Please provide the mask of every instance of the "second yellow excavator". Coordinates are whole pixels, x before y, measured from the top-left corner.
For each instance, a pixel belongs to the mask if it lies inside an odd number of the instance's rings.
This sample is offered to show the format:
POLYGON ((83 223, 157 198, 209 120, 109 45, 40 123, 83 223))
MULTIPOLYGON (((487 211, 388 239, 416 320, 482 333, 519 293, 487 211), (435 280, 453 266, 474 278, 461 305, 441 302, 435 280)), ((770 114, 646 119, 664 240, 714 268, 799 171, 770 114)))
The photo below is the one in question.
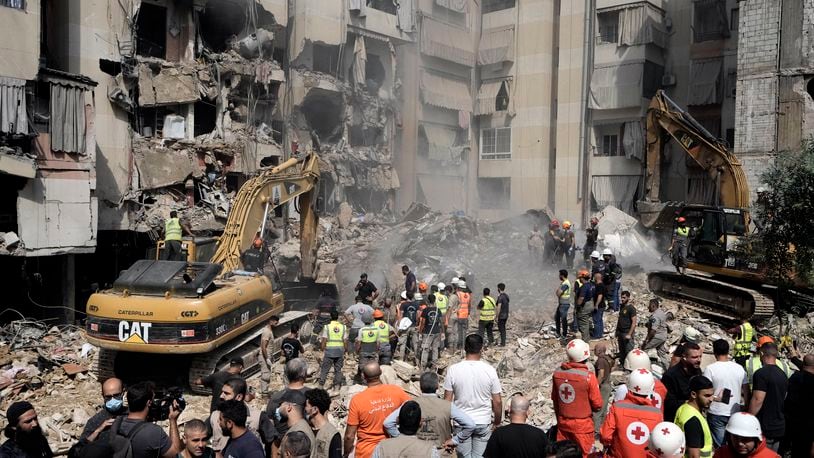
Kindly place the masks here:
POLYGON ((646 227, 658 230, 673 230, 677 219, 682 216, 691 230, 687 250, 687 275, 665 271, 651 272, 648 276, 649 289, 658 295, 678 300, 703 313, 732 320, 769 318, 773 313, 776 305, 784 307, 799 306, 806 308, 814 303, 814 294, 809 285, 799 284, 793 289, 781 288, 771 284, 766 274, 766 266, 746 257, 742 246, 748 235, 756 230, 749 214, 750 192, 746 177, 739 161, 727 148, 726 144, 711 134, 687 112, 670 99, 663 91, 659 90, 650 103, 647 114, 647 170, 645 178, 645 199, 637 203, 640 213, 640 221, 646 227), (659 201, 661 164, 661 157, 664 146, 671 137, 715 183, 714 204, 663 203, 659 201))
MULTIPOLYGON (((327 289, 329 294, 336 294, 333 264, 316 262, 318 218, 315 208, 319 175, 318 156, 314 152, 299 158, 293 158, 274 168, 265 170, 242 186, 235 197, 224 231, 218 240, 216 250, 208 262, 141 260, 120 275, 111 289, 94 294, 88 299, 86 328, 88 341, 100 348, 97 372, 102 379, 115 375, 126 380, 144 379, 161 380, 179 384, 210 374, 236 356, 241 356, 248 371, 259 362, 259 336, 271 315, 278 315, 281 319, 279 329, 289 330, 287 324, 294 322, 307 323, 308 312, 293 310, 285 305, 295 298, 283 297, 291 292, 300 299, 315 298, 327 289), (299 212, 301 269, 297 283, 286 284, 273 275, 253 273, 240 269, 241 253, 252 245, 253 240, 266 234, 270 212, 286 203, 294 203, 299 212)), ((187 252, 194 254, 194 241, 188 241, 187 252)), ((194 391, 205 392, 201 387, 192 386, 194 391)))

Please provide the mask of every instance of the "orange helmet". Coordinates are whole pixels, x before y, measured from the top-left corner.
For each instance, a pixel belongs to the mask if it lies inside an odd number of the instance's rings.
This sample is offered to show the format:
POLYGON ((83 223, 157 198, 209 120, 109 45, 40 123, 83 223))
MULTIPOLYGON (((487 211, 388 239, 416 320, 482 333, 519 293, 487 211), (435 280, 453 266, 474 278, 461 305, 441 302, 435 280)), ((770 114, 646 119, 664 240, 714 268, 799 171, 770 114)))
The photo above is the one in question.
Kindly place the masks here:
POLYGON ((565 229, 569 229, 571 226, 571 222, 569 221, 564 221, 562 225, 563 228, 565 229))
POLYGON ((258 238, 255 238, 253 241, 253 247, 258 248, 260 248, 262 245, 262 239, 258 238))
POLYGON ((589 278, 590 276, 589 270, 583 269, 578 272, 578 278, 589 278))
POLYGON ((677 220, 678 223, 681 223, 686 222, 686 219, 683 217, 678 217, 677 220))
POLYGON ((373 315, 372 315, 374 319, 379 319, 384 317, 383 311, 379 309, 375 309, 377 310, 374 310, 373 315))
POLYGON ((774 343, 774 339, 770 336, 761 336, 757 341, 757 347, 759 348, 765 344, 770 343, 774 343))
POLYGON ((421 292, 423 293, 427 291, 428 285, 424 282, 419 282, 418 286, 419 292, 421 292))

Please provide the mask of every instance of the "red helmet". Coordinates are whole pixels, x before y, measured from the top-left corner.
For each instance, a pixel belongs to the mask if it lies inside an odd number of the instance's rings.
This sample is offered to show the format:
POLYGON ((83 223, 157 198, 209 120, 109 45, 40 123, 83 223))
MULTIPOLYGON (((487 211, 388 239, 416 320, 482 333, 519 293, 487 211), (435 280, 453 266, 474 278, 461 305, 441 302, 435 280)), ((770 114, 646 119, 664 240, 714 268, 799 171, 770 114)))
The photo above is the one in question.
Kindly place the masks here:
POLYGON ((261 247, 263 242, 262 239, 258 238, 255 238, 253 241, 253 247, 258 248, 260 248, 261 247))
POLYGON ((551 226, 555 226, 555 227, 560 225, 559 221, 556 219, 555 219, 551 221, 551 226))
POLYGON ((599 221, 597 217, 593 217, 590 219, 590 223, 596 225, 594 224, 598 224, 599 221))
POLYGON ((683 217, 678 217, 677 220, 678 223, 682 223, 686 222, 686 219, 683 217))

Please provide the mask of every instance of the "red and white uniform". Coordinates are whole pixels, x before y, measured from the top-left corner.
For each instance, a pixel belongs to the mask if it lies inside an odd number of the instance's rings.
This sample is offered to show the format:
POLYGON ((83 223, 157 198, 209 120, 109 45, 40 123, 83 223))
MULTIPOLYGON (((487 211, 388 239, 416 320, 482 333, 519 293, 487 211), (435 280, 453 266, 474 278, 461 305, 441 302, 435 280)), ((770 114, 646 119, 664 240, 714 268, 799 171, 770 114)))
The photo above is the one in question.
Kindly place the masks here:
POLYGON ((553 375, 552 398, 557 419, 557 440, 572 440, 578 443, 583 451, 583 455, 588 455, 593 447, 594 441, 594 426, 592 414, 602 408, 603 403, 596 377, 586 364, 574 362, 565 362, 553 375))
POLYGON ((651 431, 662 421, 663 415, 661 409, 655 406, 654 400, 649 397, 639 396, 629 392, 624 400, 612 404, 600 431, 601 441, 606 448, 606 456, 619 458, 638 457, 645 457, 651 431))

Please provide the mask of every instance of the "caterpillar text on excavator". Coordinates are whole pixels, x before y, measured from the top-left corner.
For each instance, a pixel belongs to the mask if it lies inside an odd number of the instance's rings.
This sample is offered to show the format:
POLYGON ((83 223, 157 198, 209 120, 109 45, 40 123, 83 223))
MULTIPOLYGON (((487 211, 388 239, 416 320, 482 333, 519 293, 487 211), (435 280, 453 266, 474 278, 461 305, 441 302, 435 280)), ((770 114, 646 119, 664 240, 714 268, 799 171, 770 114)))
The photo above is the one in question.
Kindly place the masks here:
POLYGON ((650 103, 646 119, 647 169, 645 179, 645 199, 638 202, 641 223, 646 227, 658 230, 674 230, 677 219, 683 218, 689 228, 686 251, 687 274, 664 271, 651 272, 648 276, 649 289, 658 295, 677 300, 705 314, 733 320, 769 318, 776 308, 807 308, 814 304, 814 289, 800 281, 792 288, 781 288, 768 278, 766 266, 752 259, 747 259, 738 248, 756 228, 750 217, 750 195, 748 183, 740 163, 724 142, 711 134, 687 112, 670 99, 663 91, 659 90, 650 103), (671 137, 714 182, 713 203, 660 202, 661 158, 664 147, 671 137))
MULTIPOLYGON (((268 319, 275 315, 280 316, 280 329, 293 322, 308 323, 306 307, 292 307, 292 302, 314 299, 327 288, 335 297, 334 264, 317 262, 317 244, 318 216, 315 208, 319 175, 319 160, 316 153, 309 153, 299 158, 293 158, 248 180, 238 191, 216 249, 208 262, 200 262, 199 257, 212 250, 198 249, 194 240, 184 240, 183 249, 188 261, 140 260, 120 275, 111 289, 94 294, 88 299, 86 328, 88 341, 100 348, 97 371, 101 379, 114 375, 124 379, 166 379, 166 373, 172 373, 171 383, 186 383, 222 367, 233 357, 242 356, 247 371, 258 364, 259 336, 268 319), (274 209, 291 202, 299 212, 301 269, 297 282, 283 282, 268 269, 262 274, 241 269, 240 255, 259 236, 262 240, 268 231, 267 222, 274 209)), ((203 387, 193 386, 194 391, 204 392, 203 387)))

